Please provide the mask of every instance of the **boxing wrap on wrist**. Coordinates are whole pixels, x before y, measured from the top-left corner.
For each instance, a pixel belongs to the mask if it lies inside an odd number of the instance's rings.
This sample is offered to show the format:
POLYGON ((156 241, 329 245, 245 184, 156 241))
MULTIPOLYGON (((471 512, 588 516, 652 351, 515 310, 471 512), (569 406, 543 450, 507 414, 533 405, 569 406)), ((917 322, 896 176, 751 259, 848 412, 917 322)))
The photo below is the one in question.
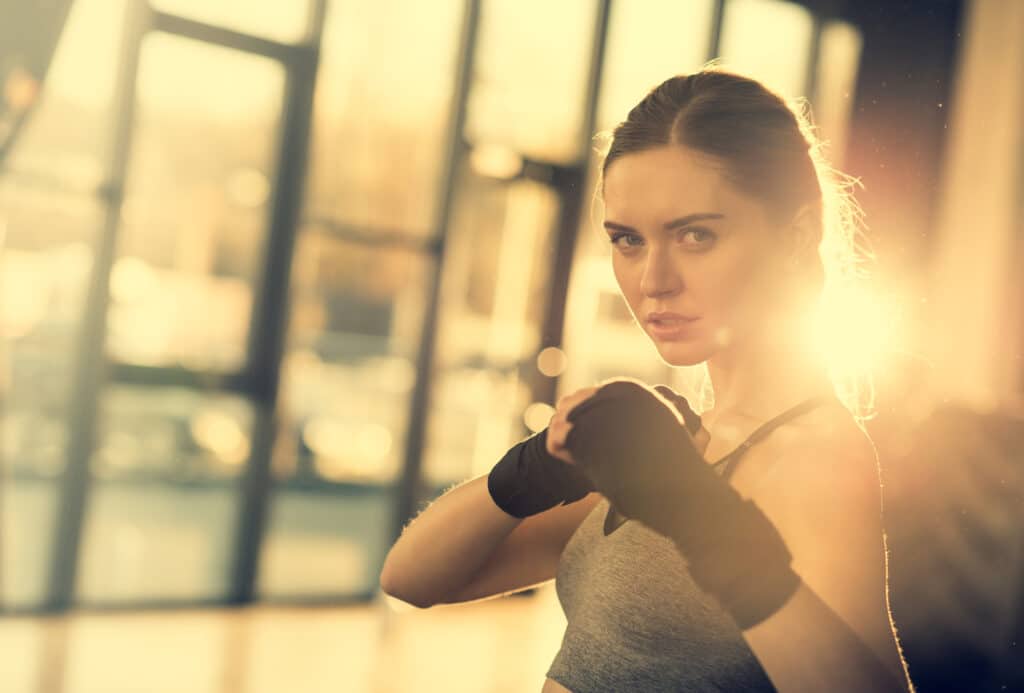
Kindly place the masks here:
POLYGON ((546 449, 547 433, 545 429, 513 446, 492 469, 488 476, 488 491, 499 508, 514 517, 523 518, 536 514, 560 504, 575 502, 594 490, 591 481, 581 469, 549 454, 546 449))
POLYGON ((568 413, 567 420, 572 423, 565 445, 599 492, 623 514, 636 519, 672 540, 687 563, 694 582, 717 599, 743 630, 753 626, 777 611, 797 589, 801 578, 790 568, 791 556, 775 526, 753 502, 745 499, 703 459, 675 408, 664 397, 636 380, 618 379, 604 385, 568 413))

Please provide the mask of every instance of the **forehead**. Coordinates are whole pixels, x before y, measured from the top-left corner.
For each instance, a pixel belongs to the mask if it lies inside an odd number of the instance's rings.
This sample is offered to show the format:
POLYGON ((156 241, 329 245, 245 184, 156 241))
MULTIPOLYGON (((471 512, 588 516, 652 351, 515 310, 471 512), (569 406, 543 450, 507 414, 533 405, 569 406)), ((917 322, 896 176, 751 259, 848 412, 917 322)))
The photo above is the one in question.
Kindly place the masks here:
POLYGON ((657 223, 689 213, 717 212, 732 216, 743 216, 753 211, 754 201, 737 190, 725 177, 722 163, 713 157, 676 145, 668 145, 622 155, 608 166, 604 179, 604 197, 606 218, 628 224, 629 219, 638 224, 657 223))

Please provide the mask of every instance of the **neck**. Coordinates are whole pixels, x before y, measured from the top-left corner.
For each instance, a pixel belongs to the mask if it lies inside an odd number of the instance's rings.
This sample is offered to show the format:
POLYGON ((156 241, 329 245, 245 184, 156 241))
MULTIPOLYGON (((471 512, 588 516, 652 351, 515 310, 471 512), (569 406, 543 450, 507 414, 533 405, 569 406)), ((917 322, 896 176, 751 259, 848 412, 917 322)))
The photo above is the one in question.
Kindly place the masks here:
POLYGON ((766 421, 810 397, 833 392, 832 385, 823 362, 806 344, 794 339, 782 339, 763 336, 722 349, 707 361, 715 402, 714 407, 701 415, 710 426, 724 417, 748 420, 752 423, 766 421))

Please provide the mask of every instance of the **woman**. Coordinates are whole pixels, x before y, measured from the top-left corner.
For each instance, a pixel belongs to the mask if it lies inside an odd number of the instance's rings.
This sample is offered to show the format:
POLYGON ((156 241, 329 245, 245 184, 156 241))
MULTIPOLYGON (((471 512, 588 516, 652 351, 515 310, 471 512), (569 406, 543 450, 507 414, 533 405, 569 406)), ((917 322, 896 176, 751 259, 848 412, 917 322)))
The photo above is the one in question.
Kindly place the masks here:
POLYGON ((603 165, 601 188, 615 276, 630 310, 671 366, 706 364, 715 405, 698 417, 686 400, 664 386, 652 389, 630 378, 615 379, 562 397, 547 429, 513 447, 489 474, 452 489, 414 520, 390 552, 380 579, 384 591, 420 606, 465 601, 517 591, 553 578, 569 624, 543 691, 695 690, 912 691, 889 616, 879 480, 874 446, 835 393, 824 361, 815 356, 804 326, 826 279, 820 250, 849 229, 833 196, 837 191, 800 116, 757 81, 710 68, 692 75, 672 77, 651 91, 616 129, 603 165))

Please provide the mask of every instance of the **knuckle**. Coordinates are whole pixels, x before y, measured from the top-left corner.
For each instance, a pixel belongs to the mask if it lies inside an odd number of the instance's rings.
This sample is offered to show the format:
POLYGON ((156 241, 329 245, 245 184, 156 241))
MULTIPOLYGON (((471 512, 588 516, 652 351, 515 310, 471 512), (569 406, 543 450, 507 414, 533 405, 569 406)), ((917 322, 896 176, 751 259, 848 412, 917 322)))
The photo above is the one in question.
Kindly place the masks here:
POLYGON ((548 452, 553 455, 557 452, 557 442, 552 436, 548 436, 546 443, 546 448, 548 452))

